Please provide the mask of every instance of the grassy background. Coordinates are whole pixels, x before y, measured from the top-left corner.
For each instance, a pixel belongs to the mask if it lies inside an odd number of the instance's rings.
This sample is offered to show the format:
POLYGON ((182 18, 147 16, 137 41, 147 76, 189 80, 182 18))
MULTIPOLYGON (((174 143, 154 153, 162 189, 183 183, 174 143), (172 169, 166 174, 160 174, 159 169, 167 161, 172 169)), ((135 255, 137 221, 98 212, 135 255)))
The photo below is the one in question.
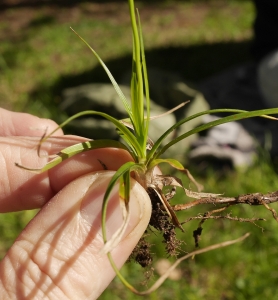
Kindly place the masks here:
MULTIPOLYGON (((88 82, 107 82, 107 77, 88 50, 69 29, 70 25, 93 46, 101 56, 117 79, 121 77, 122 73, 130 68, 131 39, 127 6, 126 1, 43 1, 39 4, 35 1, 6 1, 0 7, 0 105, 9 109, 27 112, 61 121, 61 112, 58 107, 63 89, 88 82)), ((216 72, 249 59, 249 48, 252 37, 252 24, 254 17, 254 9, 251 1, 220 1, 151 1, 137 2, 141 15, 145 39, 147 63, 151 66, 180 73, 185 79, 197 82, 216 72)), ((206 221, 200 247, 227 240, 233 239, 247 232, 252 232, 251 237, 243 243, 202 255, 181 264, 182 279, 175 281, 167 280, 161 288, 145 299, 262 299, 278 299, 277 285, 278 273, 275 267, 277 263, 277 224, 271 217, 270 213, 263 208, 235 207, 231 209, 232 216, 247 217, 265 217, 268 221, 261 224, 265 230, 248 223, 237 223, 229 221, 206 221)), ((224 176, 210 171, 198 179, 205 185, 206 191, 224 193, 231 196, 251 192, 264 192, 276 190, 276 177, 266 153, 255 166, 245 172, 227 172, 224 176)), ((34 212, 0 214, 0 254, 2 257, 22 228, 34 214, 34 212)), ((117 277, 99 299, 134 299, 138 298, 123 287, 117 277)), ((143 280, 142 271, 139 266, 127 265, 123 268, 123 272, 136 286, 143 280)), ((198 223, 196 221, 185 226, 185 252, 195 249, 192 234, 198 223)), ((158 246, 153 250, 159 260, 164 254, 163 245, 159 246, 159 237, 155 237, 152 242, 158 246)), ((209 209, 205 208, 189 212, 191 217, 209 209)), ((181 221, 189 216, 188 212, 179 215, 181 221)))

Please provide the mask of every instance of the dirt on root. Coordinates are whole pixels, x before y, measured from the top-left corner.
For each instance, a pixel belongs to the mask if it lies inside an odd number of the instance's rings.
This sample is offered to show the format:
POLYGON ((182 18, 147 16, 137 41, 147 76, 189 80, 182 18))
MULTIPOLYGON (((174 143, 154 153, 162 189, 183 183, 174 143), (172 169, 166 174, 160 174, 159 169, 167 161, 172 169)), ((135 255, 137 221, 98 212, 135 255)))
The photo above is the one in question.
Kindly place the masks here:
POLYGON ((173 256, 177 257, 180 252, 181 246, 183 242, 177 238, 175 229, 176 228, 168 214, 163 207, 159 198, 152 188, 148 188, 147 191, 150 197, 152 205, 152 212, 149 224, 149 227, 145 233, 142 237, 130 256, 130 260, 139 263, 142 267, 146 268, 146 267, 150 268, 152 264, 153 260, 151 249, 152 246, 147 240, 148 237, 154 230, 161 234, 163 238, 163 243, 165 244, 165 248, 166 256, 173 256))

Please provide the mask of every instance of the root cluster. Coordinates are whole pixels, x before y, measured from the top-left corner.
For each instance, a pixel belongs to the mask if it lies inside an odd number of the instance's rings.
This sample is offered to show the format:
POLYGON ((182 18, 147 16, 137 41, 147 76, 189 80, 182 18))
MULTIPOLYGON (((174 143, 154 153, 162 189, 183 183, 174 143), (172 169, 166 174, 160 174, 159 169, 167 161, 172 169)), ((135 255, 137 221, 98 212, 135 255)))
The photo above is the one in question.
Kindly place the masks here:
POLYGON ((180 247, 183 242, 176 237, 175 225, 173 223, 170 217, 163 207, 159 198, 152 188, 148 188, 147 191, 150 197, 152 205, 152 212, 149 224, 147 231, 143 237, 142 237, 132 253, 130 259, 135 261, 143 267, 149 267, 152 263, 153 259, 152 258, 151 247, 152 245, 146 241, 146 236, 148 235, 148 231, 152 231, 154 229, 160 233, 163 238, 163 242, 165 245, 165 249, 167 256, 173 256, 177 257, 180 252, 180 247))
MULTIPOLYGON (((149 187, 147 191, 152 203, 152 212, 148 228, 131 254, 130 259, 138 263, 143 267, 153 271, 151 267, 153 260, 151 249, 152 245, 147 241, 146 237, 155 231, 163 237, 163 242, 165 245, 166 256, 173 256, 178 257, 181 251, 181 246, 184 242, 178 239, 176 235, 176 228, 169 214, 165 209, 161 202, 161 200, 153 188, 149 187)), ((259 193, 243 195, 236 197, 206 197, 181 205, 172 206, 173 211, 186 210, 196 205, 207 204, 220 205, 220 208, 207 212, 202 215, 191 217, 180 224, 184 224, 190 221, 199 219, 200 222, 197 228, 193 233, 193 237, 195 241, 195 246, 198 247, 203 228, 202 225, 207 219, 226 219, 232 221, 249 222, 261 228, 261 227, 256 224, 257 221, 266 221, 262 218, 254 218, 248 219, 235 217, 231 217, 230 214, 222 215, 215 215, 231 206, 240 204, 257 205, 263 205, 271 212, 274 218, 278 221, 277 213, 267 205, 278 201, 278 192, 273 192, 263 195, 259 193)), ((166 197, 168 202, 172 197, 166 197)), ((151 272, 147 271, 147 275, 151 272)))

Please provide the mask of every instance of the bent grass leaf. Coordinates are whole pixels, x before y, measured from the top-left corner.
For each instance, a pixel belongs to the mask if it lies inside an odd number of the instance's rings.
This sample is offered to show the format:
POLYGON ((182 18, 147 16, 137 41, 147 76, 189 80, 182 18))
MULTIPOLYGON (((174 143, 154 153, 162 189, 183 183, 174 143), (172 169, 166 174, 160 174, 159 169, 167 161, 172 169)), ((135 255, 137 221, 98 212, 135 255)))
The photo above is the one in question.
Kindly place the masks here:
POLYGON ((178 170, 185 174, 189 179, 197 188, 198 192, 199 192, 203 189, 203 185, 199 184, 194 178, 191 174, 188 169, 184 168, 184 166, 178 161, 174 159, 162 159, 158 158, 153 160, 152 160, 149 165, 149 168, 153 168, 158 165, 162 163, 166 163, 178 170))
POLYGON ((103 140, 87 141, 70 146, 62 150, 58 153, 55 155, 58 157, 56 157, 49 162, 43 167, 38 169, 28 168, 17 163, 15 163, 16 166, 21 168, 35 173, 39 173, 44 172, 54 167, 59 164, 63 161, 79 153, 82 153, 86 151, 103 148, 116 148, 123 149, 129 151, 129 150, 125 145, 120 142, 113 140, 107 140, 103 140))
MULTIPOLYGON (((120 175, 119 182, 119 196, 120 206, 122 210, 123 222, 122 224, 113 235, 105 244, 102 250, 105 254, 106 254, 111 251, 118 245, 122 238, 124 234, 128 224, 130 215, 129 214, 129 210, 130 188, 130 169, 132 169, 132 164, 128 166, 127 171, 124 171, 124 173, 120 175)), ((104 220, 103 221, 104 225, 105 223, 106 216, 104 215, 103 215, 104 220)), ((105 231, 106 224, 104 228, 105 231)), ((116 180, 115 183, 117 182, 116 180)))
POLYGON ((114 124, 116 128, 127 143, 128 147, 128 148, 132 149, 131 154, 135 160, 142 155, 143 155, 142 150, 139 143, 138 142, 135 135, 120 121, 105 113, 101 112, 88 110, 89 111, 84 111, 76 114, 67 119, 66 121, 61 124, 54 130, 48 135, 43 138, 41 142, 41 143, 44 141, 60 128, 62 128, 70 122, 79 117, 87 115, 98 115, 105 118, 114 124))
POLYGON ((230 109, 225 109, 211 110, 203 112, 195 115, 191 117, 193 117, 197 115, 202 115, 210 113, 223 112, 223 113, 228 112, 239 112, 239 113, 225 117, 222 118, 199 126, 185 133, 174 139, 159 150, 154 156, 154 158, 160 156, 169 148, 180 141, 192 135, 208 129, 225 123, 231 122, 253 117, 262 117, 267 118, 273 120, 277 120, 277 118, 268 115, 274 114, 278 114, 278 108, 269 108, 271 109, 267 109, 252 111, 246 111, 230 109))
POLYGON ((108 242, 107 241, 106 227, 105 222, 106 224, 106 218, 108 202, 110 194, 116 183, 120 181, 122 177, 127 172, 133 167, 137 164, 133 162, 127 162, 117 170, 115 174, 114 174, 107 187, 105 192, 102 207, 102 231, 104 243, 108 242))
POLYGON ((129 203, 130 191, 130 172, 135 169, 139 170, 143 167, 133 162, 127 162, 116 171, 109 183, 107 187, 106 191, 104 195, 102 209, 102 229, 103 239, 105 244, 103 250, 103 252, 107 253, 117 246, 121 239, 125 231, 127 224, 128 226, 129 211, 128 207, 129 203), (106 219, 108 203, 111 192, 118 181, 119 183, 119 198, 123 213, 123 222, 121 226, 112 237, 108 242, 106 231, 106 219))
POLYGON ((176 123, 161 135, 154 144, 151 150, 148 154, 147 158, 148 164, 154 159, 161 156, 166 150, 175 144, 184 139, 192 135, 208 129, 218 125, 234 121, 242 120, 242 119, 254 117, 262 117, 273 120, 278 120, 278 119, 269 115, 278 113, 278 108, 269 108, 271 109, 266 109, 254 111, 247 111, 236 109, 214 109, 200 112, 193 115, 185 118, 176 123), (188 122, 204 115, 211 114, 218 114, 221 113, 234 113, 234 115, 227 116, 219 119, 199 126, 183 134, 170 142, 166 145, 159 151, 159 148, 166 137, 183 124, 188 122))
POLYGON ((131 119, 132 121, 133 119, 132 111, 128 102, 125 96, 120 88, 117 83, 113 76, 105 64, 100 57, 92 47, 77 33, 74 29, 70 27, 73 32, 83 41, 92 52, 99 62, 107 74, 118 95, 122 101, 126 111, 131 119))

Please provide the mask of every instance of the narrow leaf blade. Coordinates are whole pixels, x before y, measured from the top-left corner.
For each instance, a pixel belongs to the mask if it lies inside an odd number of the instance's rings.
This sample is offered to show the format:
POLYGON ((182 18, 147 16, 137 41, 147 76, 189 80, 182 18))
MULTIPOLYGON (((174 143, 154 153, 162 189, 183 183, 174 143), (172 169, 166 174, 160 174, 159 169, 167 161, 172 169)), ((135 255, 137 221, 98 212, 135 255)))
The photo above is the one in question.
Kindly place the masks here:
POLYGON ((49 162, 43 167, 38 169, 28 168, 17 163, 16 164, 17 167, 36 173, 41 173, 51 169, 59 164, 63 161, 77 154, 87 151, 95 149, 106 148, 116 148, 123 149, 129 151, 129 150, 125 145, 120 142, 112 140, 99 140, 91 141, 93 140, 89 141, 88 141, 76 144, 68 147, 62 150, 58 153, 56 154, 57 156, 49 162))
POLYGON ((173 145, 177 143, 187 137, 194 134, 213 127, 219 125, 233 121, 241 120, 247 118, 256 117, 260 117, 273 119, 274 118, 267 115, 278 114, 278 108, 270 108, 272 109, 267 109, 252 111, 246 111, 234 109, 220 109, 210 110, 198 113, 194 115, 184 119, 174 125, 165 132, 156 142, 151 150, 148 155, 148 160, 155 159, 160 156, 169 148, 173 145), (170 142, 164 146, 161 150, 157 151, 163 140, 174 130, 184 123, 203 115, 208 114, 225 113, 229 113, 229 112, 234 114, 199 126, 181 135, 170 142))
POLYGON ((72 28, 70 29, 84 42, 94 55, 97 59, 107 74, 118 95, 122 101, 126 111, 131 119, 133 119, 132 111, 128 102, 126 98, 116 81, 111 73, 105 64, 97 53, 81 36, 72 28))

